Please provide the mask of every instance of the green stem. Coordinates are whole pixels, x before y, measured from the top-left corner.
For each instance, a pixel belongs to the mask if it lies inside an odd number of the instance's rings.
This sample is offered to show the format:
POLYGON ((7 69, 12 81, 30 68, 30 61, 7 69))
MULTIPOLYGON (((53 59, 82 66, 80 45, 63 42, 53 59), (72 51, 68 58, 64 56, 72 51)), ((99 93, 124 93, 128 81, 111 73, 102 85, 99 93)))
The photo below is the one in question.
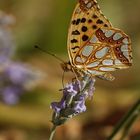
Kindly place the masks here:
POLYGON ((54 135, 56 130, 56 126, 54 125, 51 130, 51 134, 50 135, 49 140, 53 140, 54 135))
MULTIPOLYGON (((130 128, 136 119, 140 114, 140 98, 137 103, 136 101, 136 103, 128 112, 120 121, 115 128, 112 133, 109 137, 108 140, 112 140, 118 133, 120 130, 126 126, 129 126, 129 130, 130 128)), ((126 129, 125 131, 127 131, 126 129)))
POLYGON ((129 122, 128 122, 124 128, 122 135, 120 140, 124 140, 127 135, 128 135, 129 131, 137 118, 138 118, 138 115, 134 115, 136 116, 133 116, 129 122))

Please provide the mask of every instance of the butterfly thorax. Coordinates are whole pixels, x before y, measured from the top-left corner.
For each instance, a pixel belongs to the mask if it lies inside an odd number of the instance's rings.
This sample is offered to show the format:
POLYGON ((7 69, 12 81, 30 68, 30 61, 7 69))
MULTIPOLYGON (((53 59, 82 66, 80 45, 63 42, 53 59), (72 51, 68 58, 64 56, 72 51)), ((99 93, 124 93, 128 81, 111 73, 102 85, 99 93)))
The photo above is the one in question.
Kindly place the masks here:
POLYGON ((77 77, 81 77, 86 74, 88 73, 85 73, 86 71, 83 67, 79 66, 80 67, 76 66, 76 67, 70 63, 70 61, 66 62, 60 64, 62 69, 66 72, 73 72, 76 76, 77 77))

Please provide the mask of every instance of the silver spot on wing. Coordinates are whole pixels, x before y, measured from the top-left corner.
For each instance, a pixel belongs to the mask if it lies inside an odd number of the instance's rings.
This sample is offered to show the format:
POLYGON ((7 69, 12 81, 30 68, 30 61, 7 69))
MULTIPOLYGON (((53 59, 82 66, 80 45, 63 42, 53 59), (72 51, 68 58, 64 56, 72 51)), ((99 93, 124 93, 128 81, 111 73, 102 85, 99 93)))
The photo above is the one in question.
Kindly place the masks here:
POLYGON ((82 54, 85 56, 89 56, 93 51, 93 46, 85 46, 82 51, 82 54))
POLYGON ((102 71, 114 71, 115 69, 116 68, 106 67, 100 67, 99 69, 102 71))
POLYGON ((105 34, 106 37, 111 37, 114 33, 114 31, 110 30, 108 31, 106 31, 105 34))
POLYGON ((102 58, 103 57, 108 53, 109 49, 108 47, 105 47, 95 53, 95 57, 98 58, 102 58))
POLYGON ((113 36, 113 40, 118 40, 123 37, 121 33, 117 33, 113 36))
POLYGON ((113 60, 110 59, 106 59, 102 61, 102 64, 108 66, 114 65, 113 64, 113 60))
POLYGON ((87 68, 90 68, 98 66, 100 62, 95 62, 91 63, 88 65, 87 64, 87 68))
POLYGON ((90 42, 93 43, 97 43, 99 41, 97 37, 95 35, 91 38, 90 42))

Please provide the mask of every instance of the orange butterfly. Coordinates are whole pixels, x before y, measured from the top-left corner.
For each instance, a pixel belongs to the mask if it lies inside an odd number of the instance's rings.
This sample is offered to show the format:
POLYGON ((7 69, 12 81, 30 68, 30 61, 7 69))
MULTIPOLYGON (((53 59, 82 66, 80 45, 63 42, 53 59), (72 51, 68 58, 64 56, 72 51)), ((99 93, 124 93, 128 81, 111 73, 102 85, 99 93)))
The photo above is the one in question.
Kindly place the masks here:
POLYGON ((131 42, 129 37, 122 31, 118 29, 113 27, 111 24, 101 12, 96 0, 79 0, 78 4, 77 4, 73 13, 72 17, 68 34, 68 38, 67 47, 70 60, 70 62, 63 65, 62 66, 65 71, 70 70, 76 73, 90 74, 93 76, 97 76, 103 79, 112 80, 113 80, 113 78, 109 72, 114 71, 117 69, 124 69, 130 67, 132 64, 132 55, 131 42))

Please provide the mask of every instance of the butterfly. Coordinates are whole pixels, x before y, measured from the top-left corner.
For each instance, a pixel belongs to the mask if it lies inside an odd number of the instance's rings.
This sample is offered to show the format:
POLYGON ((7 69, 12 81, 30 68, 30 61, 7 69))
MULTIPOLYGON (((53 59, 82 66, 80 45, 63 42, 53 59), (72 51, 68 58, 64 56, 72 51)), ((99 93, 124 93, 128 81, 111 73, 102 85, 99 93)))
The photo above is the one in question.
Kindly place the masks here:
POLYGON ((132 64, 132 56, 131 41, 128 35, 127 35, 121 30, 113 27, 112 25, 106 17, 102 13, 96 0, 79 0, 74 10, 71 21, 68 33, 68 36, 67 47, 70 61, 64 65, 62 66, 64 70, 69 71, 67 70, 71 70, 76 73, 80 73, 81 72, 85 74, 92 74, 90 75, 95 76, 108 80, 112 80, 115 78, 108 72, 114 71, 118 69, 124 69, 129 68, 132 64))

